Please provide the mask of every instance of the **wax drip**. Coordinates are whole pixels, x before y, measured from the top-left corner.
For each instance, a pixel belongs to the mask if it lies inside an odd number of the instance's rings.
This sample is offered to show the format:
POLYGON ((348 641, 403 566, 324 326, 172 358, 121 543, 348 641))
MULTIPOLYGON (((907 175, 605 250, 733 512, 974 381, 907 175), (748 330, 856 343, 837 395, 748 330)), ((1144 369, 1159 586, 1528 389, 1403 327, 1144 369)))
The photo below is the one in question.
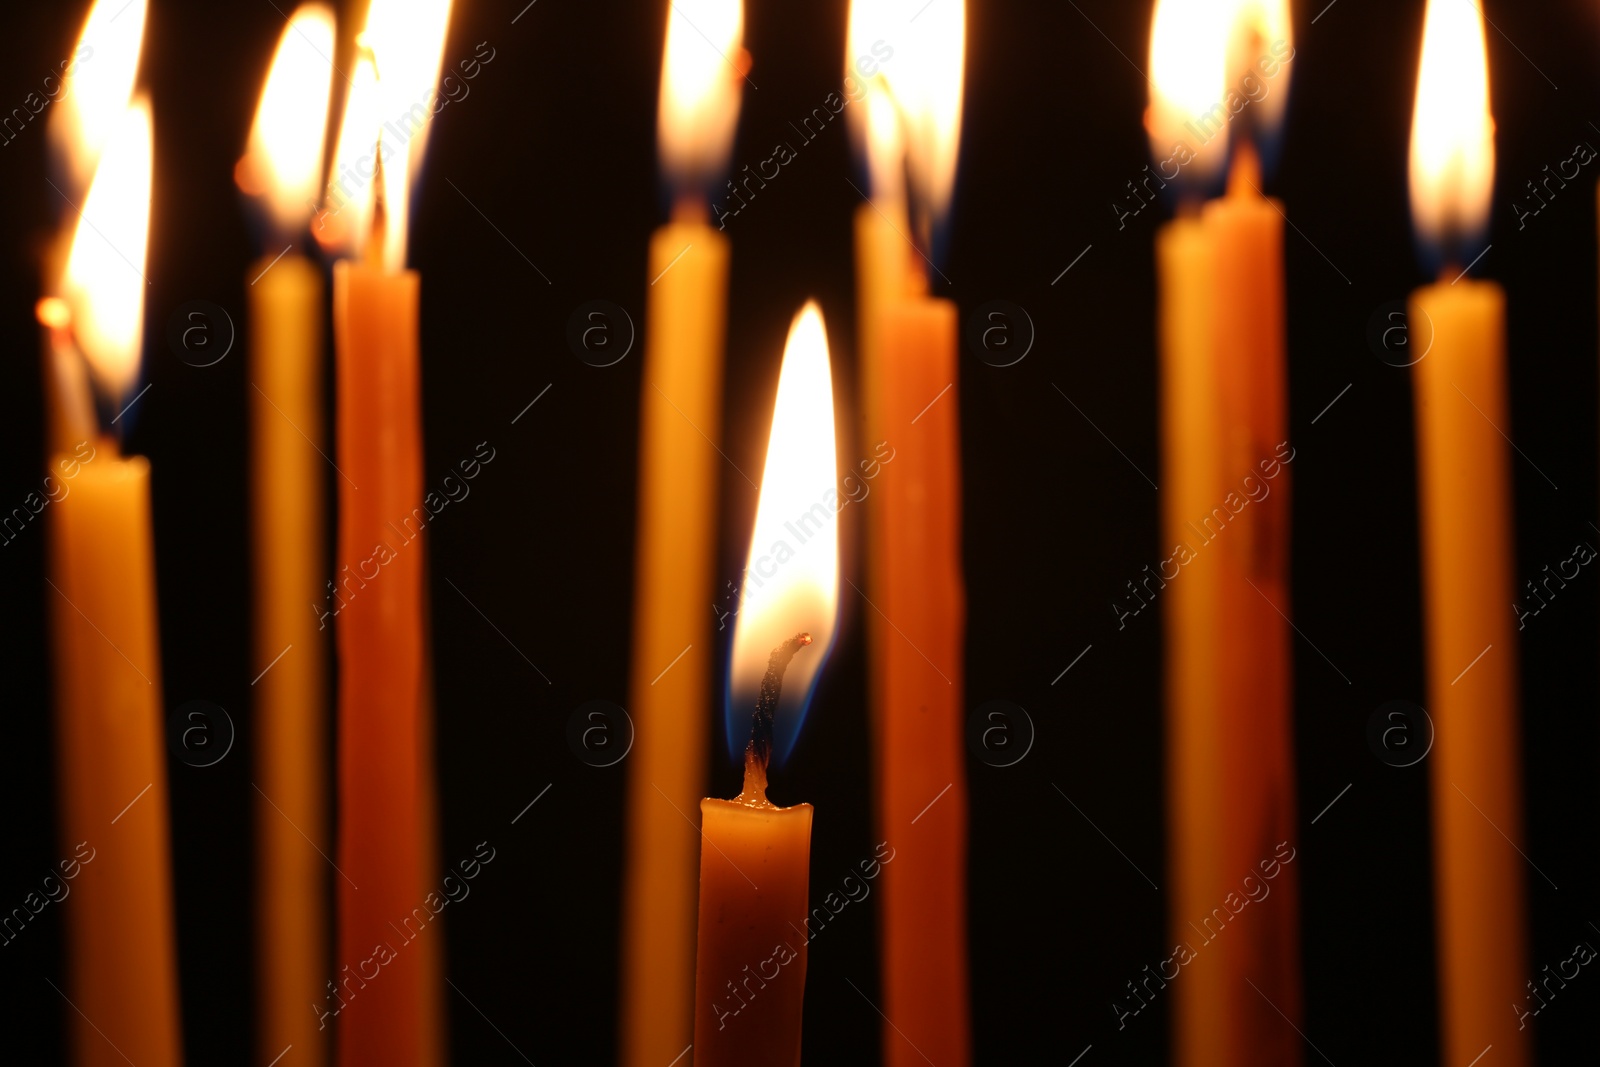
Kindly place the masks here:
POLYGON ((767 767, 770 761, 774 721, 781 693, 783 675, 789 663, 799 649, 812 643, 812 636, 802 631, 772 650, 767 671, 763 677, 752 721, 751 733, 745 754, 745 784, 742 796, 748 800, 764 800, 767 767))

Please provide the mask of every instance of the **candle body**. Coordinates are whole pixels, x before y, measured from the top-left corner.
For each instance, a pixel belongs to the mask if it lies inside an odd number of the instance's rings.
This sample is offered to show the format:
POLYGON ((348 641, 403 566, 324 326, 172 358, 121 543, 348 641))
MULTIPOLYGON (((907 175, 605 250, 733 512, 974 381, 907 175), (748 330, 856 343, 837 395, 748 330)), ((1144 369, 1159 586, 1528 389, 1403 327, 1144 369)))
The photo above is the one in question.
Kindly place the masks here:
MULTIPOLYGON (((1199 217, 1181 217, 1161 227, 1157 240, 1161 385, 1163 554, 1180 567, 1175 576, 1168 565, 1157 578, 1168 586, 1146 591, 1164 597, 1167 800, 1171 936, 1179 946, 1195 939, 1191 927, 1221 901, 1227 879, 1223 864, 1221 637, 1216 621, 1223 568, 1214 549, 1207 552, 1200 524, 1221 497, 1222 441, 1218 377, 1215 368, 1212 243, 1199 217)), ((1228 991, 1218 967, 1206 973, 1196 968, 1172 989, 1175 1061, 1186 1066, 1228 1062, 1228 991)))
MULTIPOLYGON (((1224 715, 1218 750, 1223 791, 1223 884, 1208 908, 1217 906, 1249 876, 1261 881, 1260 863, 1271 860, 1296 837, 1289 581, 1290 472, 1285 463, 1287 439, 1283 253, 1283 213, 1247 181, 1236 181, 1226 195, 1205 205, 1204 224, 1210 243, 1215 302, 1212 324, 1221 430, 1221 484, 1203 514, 1226 516, 1226 532, 1209 551, 1217 553, 1222 574, 1219 589, 1220 707, 1224 715)), ((1279 863, 1270 898, 1215 948, 1227 963, 1231 1024, 1239 1034, 1238 1057, 1256 1063, 1294 1064, 1302 1061, 1302 1041, 1282 1016, 1300 1026, 1303 1015, 1299 955, 1298 866, 1279 863), (1249 989, 1246 978, 1268 995, 1272 1004, 1249 989)))
MULTIPOLYGON (((886 440, 885 371, 882 336, 888 309, 911 294, 920 281, 910 268, 908 243, 901 231, 909 229, 904 203, 868 201, 858 205, 854 221, 857 315, 857 354, 861 432, 858 441, 869 449, 886 440)), ((860 515, 865 526, 863 575, 868 598, 874 603, 882 603, 884 574, 881 515, 871 508, 860 515)), ((894 636, 876 611, 867 611, 865 621, 870 664, 880 664, 885 641, 894 636)), ((870 706, 883 707, 884 670, 869 670, 870 706)), ((882 743, 878 735, 881 716, 873 716, 871 724, 875 749, 882 743)))
MULTIPOLYGON (((170 855, 148 463, 143 457, 121 458, 102 440, 79 466, 70 495, 53 509, 50 524, 53 616, 63 855, 87 861, 72 886, 74 902, 66 911, 68 993, 76 1010, 66 1009, 71 1062, 79 1067, 106 1067, 127 1062, 178 1066, 182 1060, 170 855)), ((84 458, 86 449, 52 459, 53 474, 84 458)))
POLYGON ((896 849, 896 864, 884 869, 882 925, 884 1014, 895 1023, 882 1029, 883 1059, 891 1067, 911 1067, 925 1056, 942 1065, 957 1067, 970 1061, 966 891, 967 808, 962 731, 965 602, 960 555, 960 469, 956 355, 957 313, 953 302, 909 297, 887 309, 882 332, 884 436, 895 451, 894 466, 881 481, 877 526, 882 576, 876 608, 886 621, 871 666, 881 673, 875 729, 879 835, 896 849))
POLYGON ((661 1067, 690 1043, 693 1025, 695 886, 699 840, 691 817, 705 789, 713 642, 733 617, 715 626, 717 608, 730 613, 738 603, 734 587, 719 587, 712 574, 717 544, 717 498, 726 290, 730 247, 725 237, 704 223, 672 222, 654 233, 649 254, 650 286, 641 406, 638 521, 630 705, 636 735, 630 756, 622 950, 621 1063, 628 1067, 661 1067))
POLYGON ((812 809, 808 803, 781 809, 766 803, 706 799, 701 802, 703 845, 701 851, 693 1042, 695 1067, 798 1067, 807 954, 809 855, 812 809))
POLYGON ((338 466, 341 473, 338 550, 334 589, 339 666, 338 781, 340 803, 337 959, 338 1061, 344 1066, 417 1064, 421 1055, 422 971, 417 948, 407 947, 432 917, 420 892, 422 824, 418 789, 423 641, 422 596, 423 552, 414 542, 428 522, 422 491, 418 332, 419 277, 413 272, 387 274, 369 265, 342 261, 334 271, 337 363, 338 466))
POLYGON ((255 614, 253 665, 261 674, 254 686, 257 863, 258 1055, 264 1065, 290 1045, 309 1067, 327 1063, 330 1031, 307 1006, 317 1001, 330 974, 327 864, 321 853, 329 853, 326 787, 326 640, 334 621, 325 602, 323 411, 321 302, 323 289, 318 268, 301 256, 287 256, 270 266, 264 261, 253 267, 251 288, 252 470, 251 476, 255 614))
POLYGON ((1468 1062, 1492 1043, 1497 1062, 1516 1067, 1531 1063, 1530 1029, 1519 1029, 1513 1006, 1525 1004, 1528 965, 1523 860, 1509 843, 1522 841, 1516 642, 1512 627, 1511 482, 1503 430, 1509 430, 1504 369, 1504 293, 1494 284, 1464 279, 1425 287, 1412 295, 1408 320, 1419 335, 1431 325, 1431 346, 1414 370, 1429 710, 1436 731, 1431 762, 1437 945, 1444 1062, 1468 1062))

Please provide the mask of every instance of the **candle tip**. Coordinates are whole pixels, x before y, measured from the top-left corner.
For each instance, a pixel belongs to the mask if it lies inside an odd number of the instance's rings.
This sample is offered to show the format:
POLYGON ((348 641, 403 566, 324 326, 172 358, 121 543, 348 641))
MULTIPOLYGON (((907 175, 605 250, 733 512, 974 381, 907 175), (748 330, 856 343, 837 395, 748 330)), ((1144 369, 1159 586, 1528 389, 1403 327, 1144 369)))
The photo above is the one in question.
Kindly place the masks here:
POLYGON ((374 164, 371 226, 364 258, 369 265, 377 266, 382 264, 386 239, 388 206, 385 193, 382 140, 380 131, 374 164))
POLYGON ((809 632, 800 632, 773 649, 770 655, 768 668, 761 682, 760 691, 752 721, 750 742, 747 748, 747 777, 752 759, 758 765, 763 780, 771 753, 774 719, 780 698, 783 675, 789 663, 799 649, 811 644, 813 639, 809 632))

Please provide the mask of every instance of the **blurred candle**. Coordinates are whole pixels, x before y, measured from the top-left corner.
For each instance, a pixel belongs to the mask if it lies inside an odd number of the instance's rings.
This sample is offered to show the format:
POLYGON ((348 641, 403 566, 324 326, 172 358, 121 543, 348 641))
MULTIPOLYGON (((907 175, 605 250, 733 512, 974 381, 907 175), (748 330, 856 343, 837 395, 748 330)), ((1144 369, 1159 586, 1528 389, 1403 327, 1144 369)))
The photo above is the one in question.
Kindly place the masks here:
POLYGON ((1524 862, 1513 844, 1522 840, 1516 639, 1512 629, 1511 477, 1503 432, 1510 431, 1506 386, 1503 291, 1495 284, 1468 279, 1455 259, 1479 242, 1487 224, 1494 172, 1493 122, 1489 114, 1486 46, 1480 11, 1466 0, 1429 0, 1425 19, 1410 149, 1410 190, 1418 235, 1444 254, 1440 281, 1412 294, 1408 315, 1413 345, 1425 353, 1414 372, 1428 700, 1437 735, 1431 757, 1436 926, 1443 1062, 1469 1062, 1492 1045, 1495 1063, 1518 1067, 1532 1062, 1531 1030, 1516 1018, 1528 972, 1524 862))
POLYGON ((768 769, 790 751, 836 632, 838 586, 837 471, 830 360, 823 318, 813 301, 794 318, 785 347, 748 560, 754 579, 741 590, 730 662, 727 714, 730 748, 743 750, 744 789, 734 801, 703 799, 693 1044, 696 1067, 794 1067, 798 1065, 808 938, 813 932, 807 913, 811 805, 776 808, 766 797, 768 769), (793 534, 786 519, 807 515, 806 538, 793 534))
POLYGON ((853 0, 850 19, 850 64, 872 51, 873 41, 894 42, 891 58, 869 78, 861 135, 873 186, 873 201, 857 210, 856 234, 864 425, 873 448, 885 441, 895 449, 895 469, 883 480, 868 530, 869 598, 884 620, 869 626, 869 689, 873 710, 878 834, 896 846, 898 862, 884 872, 882 924, 884 1025, 880 1030, 884 1063, 899 1067, 931 1060, 956 1067, 971 1061, 966 923, 967 801, 962 743, 965 602, 960 553, 961 515, 956 306, 927 295, 935 230, 950 210, 959 148, 965 40, 965 3, 931 6, 909 26, 882 0, 853 0))
MULTIPOLYGON (((1256 877, 1293 838, 1295 825, 1288 591, 1288 478, 1282 459, 1287 436, 1282 209, 1261 192, 1260 140, 1271 138, 1283 116, 1292 48, 1287 3, 1207 0, 1159 0, 1151 29, 1151 103, 1145 121, 1154 159, 1136 197, 1177 194, 1180 216, 1162 227, 1157 238, 1161 363, 1163 555, 1185 568, 1181 581, 1167 574, 1145 578, 1145 590, 1164 602, 1171 937, 1189 945, 1200 922, 1246 877, 1256 877), (1231 161, 1226 195, 1201 205, 1195 201, 1231 161)), ((1175 990, 1175 1061, 1184 1065, 1299 1062, 1298 1038, 1280 1017, 1301 1018, 1297 875, 1281 862, 1272 905, 1214 948, 1214 963, 1175 990), (1271 1003, 1251 990, 1248 981, 1267 991, 1271 1003)))
POLYGON ((699 839, 691 820, 695 802, 704 793, 708 736, 700 710, 709 707, 714 642, 713 611, 725 592, 713 578, 716 544, 720 430, 729 241, 708 219, 708 187, 726 171, 740 107, 742 0, 682 0, 669 6, 659 102, 658 144, 663 175, 676 200, 672 219, 651 236, 641 401, 634 609, 629 706, 636 733, 629 764, 621 970, 621 1062, 627 1067, 662 1067, 691 1043, 696 861, 699 839))
POLYGON ((266 252, 249 268, 254 616, 255 727, 257 880, 256 907, 258 1061, 264 1066, 290 1046, 308 1067, 327 1063, 329 1030, 308 1007, 330 974, 326 846, 326 631, 332 617, 313 610, 326 582, 322 332, 323 281, 319 267, 296 250, 320 193, 324 134, 331 87, 334 22, 328 7, 307 3, 296 10, 282 33, 237 175, 242 190, 263 200, 266 252))
POLYGON ((338 1062, 343 1065, 428 1063, 439 1044, 429 952, 437 952, 438 931, 412 947, 428 931, 407 920, 424 901, 422 859, 428 842, 426 725, 424 592, 423 507, 419 331, 420 275, 405 268, 411 174, 420 164, 428 127, 416 118, 397 127, 380 117, 404 115, 434 89, 450 10, 449 0, 373 0, 360 41, 371 53, 357 62, 340 139, 339 174, 353 152, 352 171, 372 173, 372 184, 338 203, 358 257, 334 265, 334 302, 340 505, 337 567, 329 606, 336 614, 339 685, 338 971, 338 1062), (354 990, 343 979, 361 972, 354 990))
MULTIPOLYGON (((49 525, 61 807, 63 853, 94 864, 94 874, 75 884, 75 902, 66 914, 69 1061, 82 1066, 134 1062, 177 1065, 182 1060, 150 494, 150 464, 142 457, 122 457, 117 439, 103 436, 71 446, 55 441, 50 473, 73 479, 73 491, 52 513, 49 525)), ((52 350, 82 353, 106 420, 123 428, 139 377, 152 173, 152 139, 149 106, 142 98, 124 107, 100 156, 65 267, 60 299, 43 302, 40 316, 53 331, 52 350)), ((87 398, 80 395, 64 401, 86 422, 87 398)))

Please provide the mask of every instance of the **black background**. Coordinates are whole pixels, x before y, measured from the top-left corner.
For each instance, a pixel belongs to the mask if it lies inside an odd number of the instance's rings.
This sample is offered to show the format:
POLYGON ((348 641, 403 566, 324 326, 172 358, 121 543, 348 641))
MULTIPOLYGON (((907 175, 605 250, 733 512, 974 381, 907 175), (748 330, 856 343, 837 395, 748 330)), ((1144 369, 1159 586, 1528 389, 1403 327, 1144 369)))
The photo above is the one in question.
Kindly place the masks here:
MULTIPOLYGON (((647 234, 664 217, 653 157, 663 6, 654 0, 541 1, 464 2, 452 14, 447 65, 487 40, 497 56, 435 123, 410 256, 422 273, 427 477, 431 485, 487 438, 499 457, 430 528, 444 864, 488 838, 499 856, 447 919, 449 976, 497 1028, 450 992, 450 1039, 458 1063, 542 1063, 608 1063, 614 1060, 623 767, 586 767, 566 746, 566 716, 586 699, 626 700, 640 358, 588 367, 566 345, 567 317, 585 300, 610 299, 642 318, 647 234), (547 783, 552 789, 514 828, 509 822, 547 783)), ((1011 769, 970 761, 973 1026, 979 1062, 1111 1062, 1158 1063, 1169 1039, 1165 1003, 1117 1028, 1110 1002, 1165 946, 1164 886, 1158 618, 1146 611, 1119 632, 1108 602, 1156 559, 1159 480, 1152 251, 1157 209, 1118 224, 1111 206, 1148 160, 1141 116, 1151 4, 1118 0, 991 2, 970 4, 964 146, 949 253, 942 266, 964 314, 997 297, 1027 308, 1039 337, 1027 359, 1008 369, 961 357, 969 707, 997 697, 1024 705, 1039 730, 1033 752, 1011 769)), ((1372 710, 1393 697, 1423 702, 1410 375, 1377 359, 1364 340, 1370 316, 1415 286, 1404 162, 1423 9, 1422 0, 1295 3, 1297 49, 1283 163, 1269 189, 1286 204, 1294 497, 1295 653, 1306 1034, 1332 1063, 1433 1063, 1437 1054, 1426 763, 1398 770, 1375 759, 1364 734, 1372 710)), ((156 153, 144 396, 128 446, 153 460, 166 706, 201 697, 226 707, 241 731, 234 753, 210 769, 170 764, 185 1036, 191 1064, 245 1063, 251 1054, 251 782, 247 458, 249 389, 244 346, 210 369, 184 365, 165 346, 166 321, 186 300, 212 300, 242 322, 247 266, 260 250, 231 178, 284 17, 272 3, 154 0, 140 78, 154 98, 156 153)), ((1587 172, 1519 232, 1511 204, 1522 183, 1600 137, 1594 4, 1486 2, 1499 161, 1490 250, 1475 271, 1508 289, 1519 582, 1596 539, 1596 215, 1587 172)), ((803 299, 818 296, 828 320, 843 427, 854 408, 850 160, 844 123, 835 123, 728 225, 734 249, 724 451, 744 471, 759 470, 783 335, 803 299)), ((1532 975, 1596 934, 1596 577, 1587 569, 1522 634, 1528 825, 1519 837, 1532 907, 1532 975)), ((40 530, 30 527, 0 558, 8 625, 0 799, 6 827, 0 902, 9 909, 59 857, 52 816, 53 762, 40 530)), ((46 181, 45 116, 0 150, 0 387, 5 395, 0 504, 20 504, 42 472, 35 301, 41 248, 65 206, 46 181)), ((861 600, 846 588, 840 640, 796 752, 774 781, 774 799, 814 803, 813 896, 870 854, 861 600)), ((755 164, 838 84, 847 3, 750 0, 745 41, 754 58, 734 162, 755 164)), ((873 908, 849 909, 811 950, 804 1040, 808 1063, 876 1063, 879 1017, 846 980, 877 998, 873 908)), ((7 1034, 31 1063, 60 1060, 60 923, 70 900, 0 951, 7 1034)), ((0 105, 18 105, 72 48, 82 13, 74 4, 19 6, 0 37, 0 105)), ((1535 1022, 1543 1061, 1565 1062, 1592 1045, 1600 979, 1577 979, 1535 1022)), ((723 467, 721 574, 737 579, 756 502, 749 486, 723 467)), ((717 744, 713 792, 733 793, 735 771, 717 744)), ((855 576, 858 509, 846 509, 846 573, 855 576)), ((846 432, 840 461, 868 453, 846 432)))

